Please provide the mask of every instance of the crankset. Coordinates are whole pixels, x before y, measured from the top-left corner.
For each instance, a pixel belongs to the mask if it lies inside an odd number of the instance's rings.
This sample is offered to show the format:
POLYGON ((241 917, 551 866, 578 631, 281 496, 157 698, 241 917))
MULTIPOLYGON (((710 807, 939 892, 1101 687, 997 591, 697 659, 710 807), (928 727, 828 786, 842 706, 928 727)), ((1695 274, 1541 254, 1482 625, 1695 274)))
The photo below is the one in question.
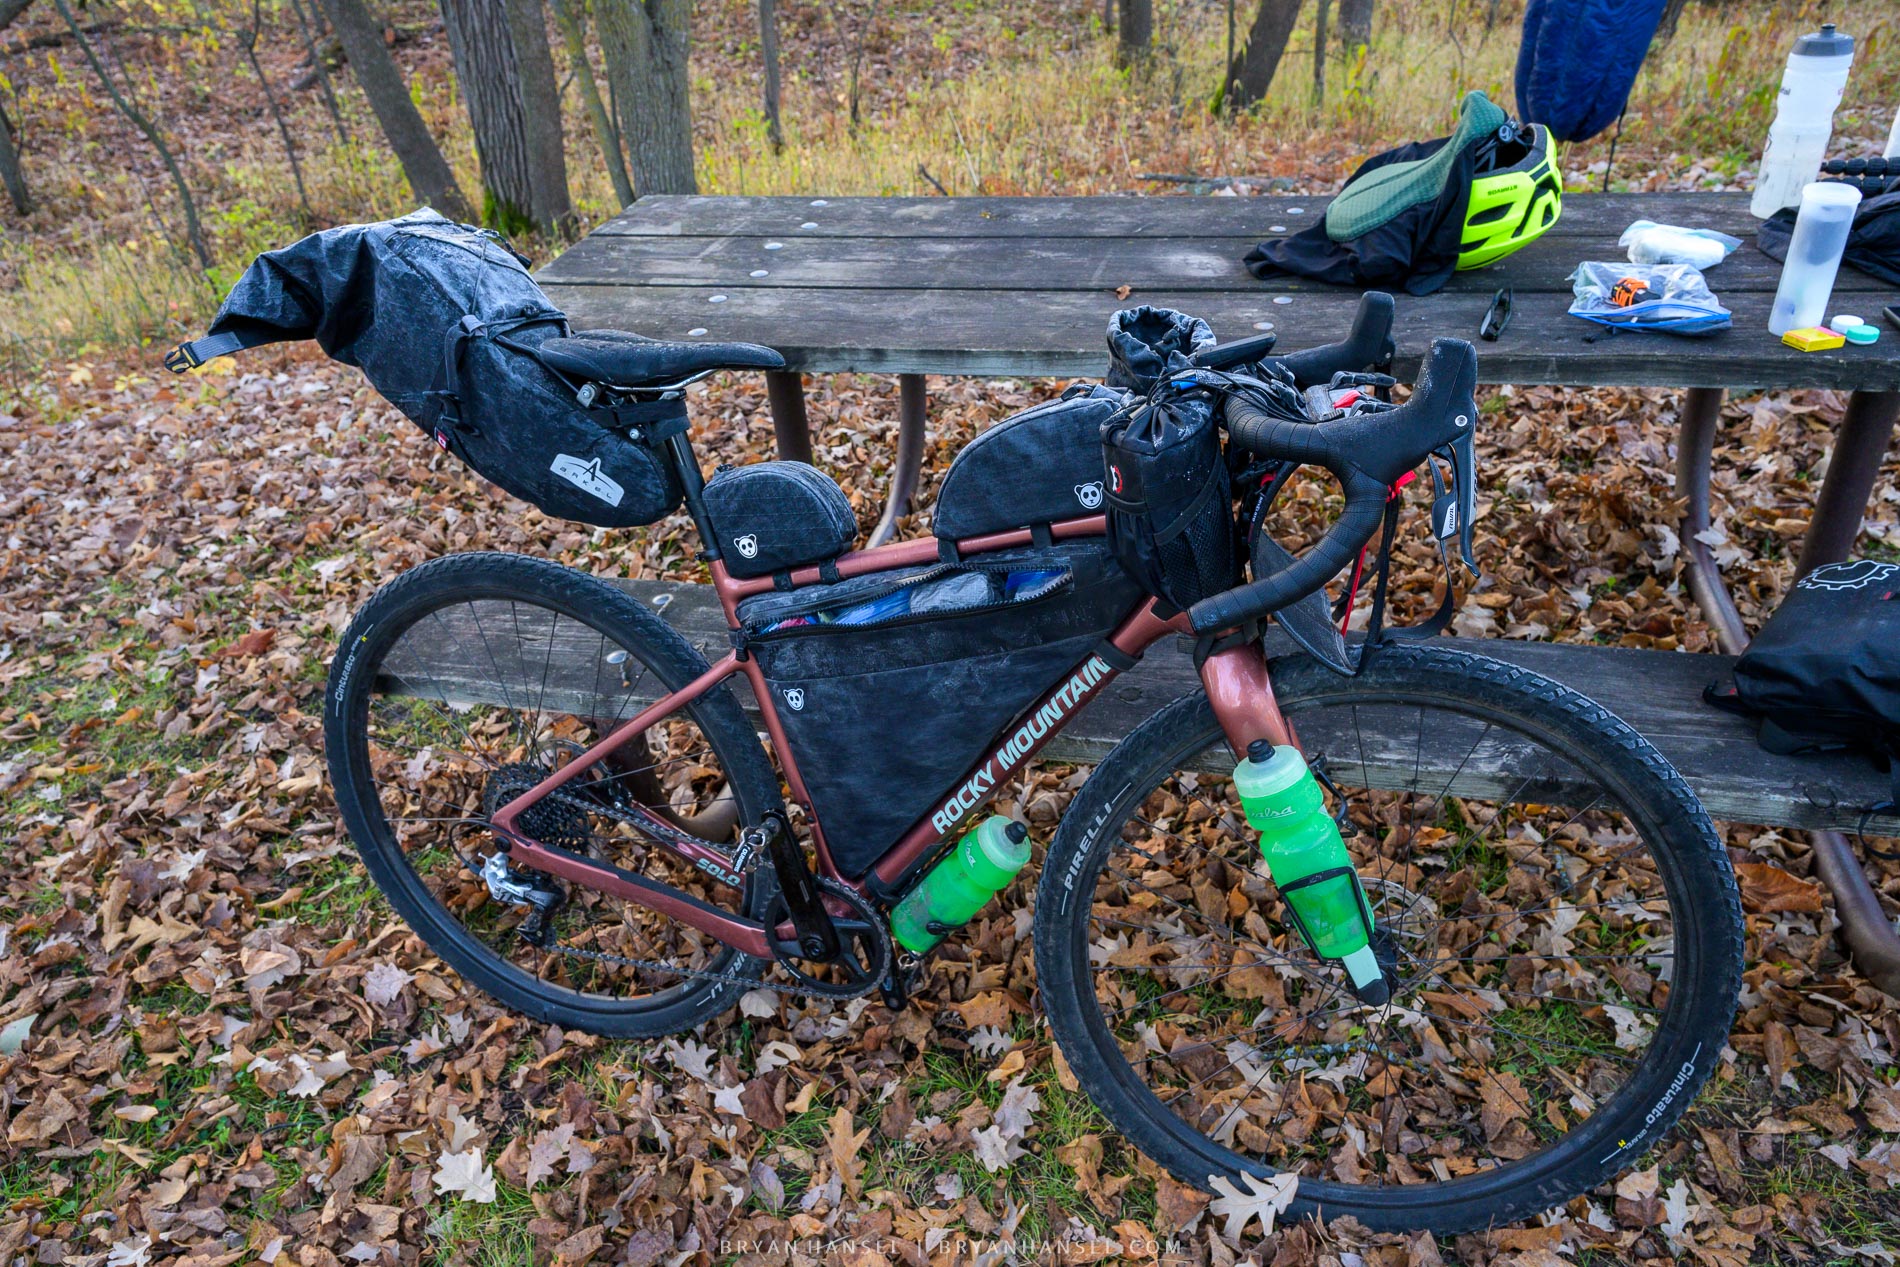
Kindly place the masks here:
POLYGON ((768 932, 791 920, 792 911, 782 893, 774 896, 764 918, 774 959, 794 979, 796 991, 834 999, 853 999, 879 989, 889 979, 894 947, 885 921, 865 897, 849 886, 826 878, 810 878, 825 909, 838 946, 829 958, 816 959, 806 956, 802 938, 783 939, 768 932), (817 975, 830 969, 830 979, 817 975))

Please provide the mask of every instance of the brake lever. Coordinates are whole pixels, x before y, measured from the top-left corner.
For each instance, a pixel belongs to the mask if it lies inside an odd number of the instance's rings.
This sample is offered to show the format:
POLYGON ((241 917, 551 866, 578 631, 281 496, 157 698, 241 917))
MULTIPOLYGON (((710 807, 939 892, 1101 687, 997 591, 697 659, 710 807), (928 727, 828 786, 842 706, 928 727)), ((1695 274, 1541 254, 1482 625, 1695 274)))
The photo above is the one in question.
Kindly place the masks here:
POLYGON ((1473 429, 1468 424, 1450 442, 1433 450, 1433 458, 1443 460, 1452 470, 1451 484, 1447 485, 1437 460, 1428 460, 1432 478, 1434 497, 1431 515, 1434 536, 1441 542, 1457 537, 1460 557, 1474 579, 1480 576, 1473 554, 1473 522, 1475 515, 1475 459, 1473 429))

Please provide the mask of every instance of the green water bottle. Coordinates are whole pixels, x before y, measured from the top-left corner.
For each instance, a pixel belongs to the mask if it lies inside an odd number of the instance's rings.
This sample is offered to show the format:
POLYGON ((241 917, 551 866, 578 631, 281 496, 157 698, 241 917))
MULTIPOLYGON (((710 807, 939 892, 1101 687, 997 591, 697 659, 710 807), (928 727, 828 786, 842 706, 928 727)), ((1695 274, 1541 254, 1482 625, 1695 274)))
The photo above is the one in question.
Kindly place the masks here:
POLYGON ((1026 866, 1031 854, 1025 825, 995 814, 970 831, 891 912, 892 929, 899 943, 915 953, 924 953, 942 941, 948 930, 967 923, 1026 866))
POLYGON ((1336 823, 1326 811, 1322 791, 1299 750, 1260 739, 1249 746, 1246 759, 1235 768, 1234 779, 1248 823, 1259 832, 1261 851, 1303 937, 1319 956, 1343 961, 1359 997, 1376 1006, 1391 997, 1376 955, 1369 943, 1372 921, 1360 882, 1336 823))

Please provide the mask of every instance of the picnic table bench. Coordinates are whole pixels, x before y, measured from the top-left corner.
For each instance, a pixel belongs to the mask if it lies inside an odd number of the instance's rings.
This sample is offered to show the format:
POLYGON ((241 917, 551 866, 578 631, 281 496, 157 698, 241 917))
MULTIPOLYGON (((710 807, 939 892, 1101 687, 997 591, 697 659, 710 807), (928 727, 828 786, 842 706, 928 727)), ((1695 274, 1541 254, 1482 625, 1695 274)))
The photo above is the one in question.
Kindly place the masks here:
MULTIPOLYGON (((1105 363, 1104 332, 1114 310, 1137 303, 1176 307, 1206 318, 1223 340, 1276 330, 1282 353, 1337 340, 1349 329, 1358 294, 1298 279, 1255 280, 1239 261, 1255 242, 1312 224, 1327 203, 1324 197, 907 198, 642 198, 540 271, 539 281, 579 328, 618 327, 661 338, 746 340, 781 349, 789 368, 767 379, 780 456, 811 460, 802 373, 876 372, 900 377, 899 431, 887 505, 871 544, 890 538, 914 495, 926 430, 924 375, 1099 377, 1105 363)), ((1564 386, 1660 386, 1684 389, 1676 472, 1686 509, 1680 535, 1692 592, 1731 657, 1748 637, 1699 533, 1708 528, 1710 463, 1726 390, 1822 388, 1851 392, 1800 558, 1801 571, 1848 554, 1900 413, 1900 331, 1873 347, 1802 354, 1766 332, 1780 265, 1755 249, 1746 194, 1568 194, 1562 219, 1546 236, 1494 266, 1456 276, 1434 296, 1398 296, 1394 374, 1409 380, 1432 338, 1454 334, 1477 343, 1481 381, 1564 386), (1616 238, 1635 218, 1731 232, 1745 244, 1707 277, 1734 317, 1734 329, 1701 341, 1627 333, 1605 335, 1567 314, 1571 271, 1581 259, 1622 259, 1616 238), (1514 319, 1496 342, 1475 342, 1479 323, 1497 290, 1513 290, 1514 319)), ((1840 830, 1900 835, 1900 818, 1860 821, 1851 808, 1884 800, 1885 777, 1857 760, 1771 756, 1755 745, 1750 726, 1704 705, 1700 688, 1725 673, 1728 658, 1496 640, 1481 649, 1564 682, 1608 705, 1658 744, 1719 819, 1815 830, 1816 869, 1832 890, 1862 971, 1900 993, 1900 941, 1840 830)), ((1134 722, 1194 684, 1186 658, 1155 655, 1120 690, 1076 720, 1058 756, 1091 760, 1134 722)), ((716 605, 695 587, 624 583, 648 600, 666 594, 669 617, 691 636, 724 639, 716 605)), ((1865 274, 1843 268, 1830 309, 1872 317, 1896 296, 1865 274)))

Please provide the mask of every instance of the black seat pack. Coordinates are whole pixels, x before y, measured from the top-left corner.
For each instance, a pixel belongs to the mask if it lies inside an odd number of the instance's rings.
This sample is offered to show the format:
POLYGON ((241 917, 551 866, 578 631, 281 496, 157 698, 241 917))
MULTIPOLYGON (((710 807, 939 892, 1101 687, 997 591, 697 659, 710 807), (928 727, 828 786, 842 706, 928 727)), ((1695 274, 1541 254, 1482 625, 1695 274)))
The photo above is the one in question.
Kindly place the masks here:
POLYGON ((494 233, 448 220, 427 208, 393 220, 328 229, 256 258, 229 293, 205 337, 175 349, 166 362, 176 373, 248 346, 314 338, 329 356, 362 369, 371 384, 436 442, 487 479, 552 516, 612 528, 649 524, 677 508, 683 496, 675 474, 652 445, 687 428, 683 400, 587 409, 578 404, 575 385, 540 361, 539 345, 568 335, 566 317, 544 295, 519 257, 494 233))
POLYGON ((1099 429, 1124 399, 1122 391, 1091 385, 1072 389, 1061 399, 1044 403, 999 422, 977 436, 956 455, 938 490, 932 530, 939 539, 953 540, 1099 514, 1104 498, 1099 429))
POLYGON ((849 500, 833 479, 803 462, 777 460, 736 467, 722 466, 703 489, 704 502, 717 539, 716 545, 730 575, 745 578, 761 576, 831 559, 851 548, 859 528, 849 500))
POLYGON ((1783 753, 1835 749, 1860 749, 1893 762, 1896 785, 1900 785, 1900 564, 1866 559, 1819 566, 1795 584, 1734 666, 1732 691, 1713 686, 1704 695, 1710 702, 1760 719, 1759 743, 1770 751, 1783 753))

